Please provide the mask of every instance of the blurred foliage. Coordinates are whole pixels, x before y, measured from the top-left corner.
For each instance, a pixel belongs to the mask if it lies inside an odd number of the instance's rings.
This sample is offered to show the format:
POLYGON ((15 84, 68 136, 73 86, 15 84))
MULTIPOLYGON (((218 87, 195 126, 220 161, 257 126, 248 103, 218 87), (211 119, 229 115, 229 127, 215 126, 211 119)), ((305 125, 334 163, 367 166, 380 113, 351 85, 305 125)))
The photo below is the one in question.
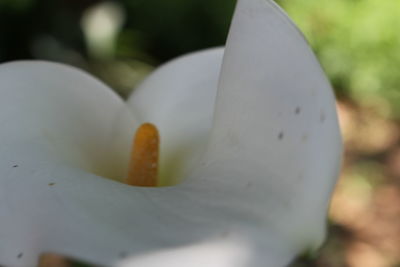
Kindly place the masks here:
POLYGON ((224 44, 236 0, 167 0, 129 0, 111 1, 89 0, 0 0, 0 62, 22 59, 41 59, 66 63, 85 69, 97 76, 110 85, 122 96, 126 96, 133 87, 157 65, 182 54, 197 50, 224 44), (116 36, 99 36, 95 31, 100 31, 106 27, 115 27, 116 36), (89 19, 96 25, 88 28, 84 27, 89 19), (118 14, 110 14, 114 6, 118 9, 118 14), (98 51, 104 51, 104 56, 100 55, 98 51))
MULTIPOLYGON (((108 58, 107 63, 104 58, 94 56, 87 33, 81 26, 88 9, 105 2, 98 0, 0 0, 0 62, 18 59, 38 58, 64 62, 85 68, 109 83, 124 95, 128 84, 132 87, 145 75, 155 66, 177 56, 191 51, 224 44, 236 0, 129 0, 107 1, 118 5, 122 10, 122 24, 114 41, 109 40, 113 45, 112 58, 108 58), (134 79, 125 79, 124 85, 117 85, 122 76, 102 77, 118 62, 116 69, 124 69, 123 75, 127 75, 127 68, 140 73, 133 73, 134 79)), ((340 97, 357 100, 361 104, 379 105, 382 113, 396 118, 400 117, 400 65, 400 35, 397 31, 400 27, 400 0, 333 0, 278 0, 300 27, 313 47, 340 97)))
POLYGON ((234 7, 235 0, 204 0, 200 1, 186 0, 136 0, 124 1, 128 10, 127 25, 131 30, 124 33, 122 37, 131 41, 131 45, 136 44, 138 51, 145 51, 149 54, 161 60, 166 60, 184 53, 208 47, 224 44, 234 7))
POLYGON ((32 4, 33 0, 4 0, 0 1, 0 8, 5 9, 22 10, 27 8, 32 4))
POLYGON ((306 35, 336 89, 340 96, 348 96, 363 102, 369 102, 381 98, 390 106, 391 116, 400 117, 400 48, 400 1, 396 0, 337 0, 333 1, 325 0, 282 0, 280 2, 306 35))
MULTIPOLYGON (((234 0, 204 0, 200 1, 194 0, 122 0, 113 2, 119 4, 124 10, 126 19, 118 39, 117 54, 121 57, 137 57, 157 63, 175 57, 184 53, 212 46, 223 45, 226 37, 235 2, 234 0)), ((80 24, 81 18, 87 8, 103 1, 94 0, 0 0, 0 20, 1 24, 0 33, 1 38, 0 47, 0 61, 34 57, 33 47, 38 40, 44 36, 49 37, 66 47, 74 50, 85 56, 87 52, 84 46, 84 36, 80 24)))

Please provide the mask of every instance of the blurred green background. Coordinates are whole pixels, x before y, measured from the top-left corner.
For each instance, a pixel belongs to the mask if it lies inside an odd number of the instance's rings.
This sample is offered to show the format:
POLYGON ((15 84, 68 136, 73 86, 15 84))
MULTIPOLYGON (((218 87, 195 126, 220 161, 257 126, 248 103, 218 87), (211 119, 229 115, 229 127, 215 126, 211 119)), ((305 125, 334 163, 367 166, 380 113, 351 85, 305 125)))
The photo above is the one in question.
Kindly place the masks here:
MULTIPOLYGON (((330 233, 326 245, 313 259, 303 258, 298 261, 296 266, 320 266, 383 267, 400 266, 400 109, 400 0, 279 0, 279 4, 285 9, 305 34, 331 81, 338 97, 337 107, 346 148, 342 173, 332 203, 330 214, 330 233)), ((0 62, 24 59, 43 59, 75 65, 92 73, 107 83, 124 97, 153 69, 160 64, 183 53, 224 44, 236 0, 130 0, 110 1, 86 0, 0 0, 0 62)))

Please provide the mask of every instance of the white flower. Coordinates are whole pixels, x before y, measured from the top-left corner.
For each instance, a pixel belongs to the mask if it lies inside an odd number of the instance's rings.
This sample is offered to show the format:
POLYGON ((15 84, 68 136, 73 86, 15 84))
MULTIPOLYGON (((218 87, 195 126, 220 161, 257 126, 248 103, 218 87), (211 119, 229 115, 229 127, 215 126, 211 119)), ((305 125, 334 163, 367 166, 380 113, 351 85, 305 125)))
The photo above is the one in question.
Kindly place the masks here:
POLYGON ((277 5, 269 0, 239 0, 225 50, 215 49, 196 53, 176 59, 157 70, 134 93, 126 104, 103 84, 79 70, 58 64, 42 62, 17 62, 0 65, 0 264, 7 266, 34 266, 42 252, 54 252, 99 264, 122 266, 211 266, 219 267, 260 266, 284 266, 301 252, 318 247, 324 238, 326 211, 340 161, 341 143, 333 94, 324 74, 302 35, 277 5), (126 175, 132 136, 142 122, 151 122, 158 127, 161 139, 160 176, 164 183, 180 183, 174 186, 153 188, 131 186, 102 177, 121 179, 126 175), (121 253, 128 256, 122 260, 121 253))

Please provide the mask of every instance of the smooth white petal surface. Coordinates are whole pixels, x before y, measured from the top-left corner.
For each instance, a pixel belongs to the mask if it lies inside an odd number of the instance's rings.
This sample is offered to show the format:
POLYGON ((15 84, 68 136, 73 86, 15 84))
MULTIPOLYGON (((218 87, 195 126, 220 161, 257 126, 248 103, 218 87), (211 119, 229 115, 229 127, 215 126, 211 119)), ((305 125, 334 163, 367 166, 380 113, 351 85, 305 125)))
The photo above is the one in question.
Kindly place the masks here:
MULTIPOLYGON (((72 209, 80 209, 79 196, 74 200, 75 195, 81 194, 90 199, 94 194, 100 196, 108 191, 94 189, 96 185, 90 186, 95 174, 118 179, 124 178, 126 171, 126 159, 131 140, 134 122, 123 101, 108 88, 93 78, 76 69, 52 63, 38 62, 19 62, 0 65, 0 137, 2 141, 0 147, 0 263, 9 266, 34 266, 38 252, 45 250, 61 250, 76 246, 75 242, 82 242, 91 245, 93 241, 75 240, 73 236, 81 231, 74 226, 80 223, 79 217, 86 217, 85 213, 74 213, 72 209), (72 186, 76 191, 69 195, 68 191, 72 186), (76 206, 69 207, 71 202, 77 202, 76 206), (82 190, 85 184, 89 185, 86 190, 82 190), (73 235, 69 235, 69 231, 74 231, 73 235), (18 259, 19 252, 23 255, 18 259)), ((96 218, 91 218, 89 223, 80 226, 88 228, 96 218)), ((104 183, 102 178, 94 178, 104 183)), ((89 253, 88 257, 93 257, 93 253, 89 253)))
POLYGON ((133 93, 129 98, 128 103, 136 115, 144 122, 154 123, 159 129, 161 136, 161 147, 160 164, 161 184, 173 184, 183 180, 188 171, 198 162, 208 139, 212 124, 213 115, 219 75, 222 62, 223 48, 217 48, 194 53, 180 57, 160 67, 145 80, 133 93))
POLYGON ((19 62, 0 65, 0 123, 1 127, 0 136, 3 140, 1 153, 6 154, 8 150, 12 153, 15 145, 26 146, 27 151, 31 145, 43 145, 43 149, 72 165, 103 176, 119 180, 127 174, 127 158, 134 129, 136 124, 125 104, 115 93, 103 84, 86 74, 73 68, 58 64, 37 61, 35 62, 19 62))
POLYGON ((341 140, 332 90, 320 66, 305 40, 299 31, 283 12, 272 0, 239 0, 226 47, 216 103, 215 121, 207 151, 204 157, 206 183, 213 182, 224 188, 227 195, 232 191, 232 198, 224 200, 240 210, 254 210, 264 224, 279 233, 287 236, 287 243, 295 246, 312 248, 318 246, 323 239, 328 202, 338 174, 341 155, 341 140))

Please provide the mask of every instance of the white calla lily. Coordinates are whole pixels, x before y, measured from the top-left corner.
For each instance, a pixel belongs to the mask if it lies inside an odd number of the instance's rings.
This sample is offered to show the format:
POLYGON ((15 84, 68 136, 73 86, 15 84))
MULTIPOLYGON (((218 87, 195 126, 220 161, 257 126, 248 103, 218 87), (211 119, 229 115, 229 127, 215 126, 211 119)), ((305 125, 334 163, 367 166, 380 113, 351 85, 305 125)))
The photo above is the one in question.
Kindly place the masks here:
POLYGON ((126 104, 100 82, 79 70, 58 64, 42 62, 19 62, 0 65, 0 210, 0 264, 7 266, 35 266, 41 253, 53 252, 98 264, 114 266, 213 266, 217 267, 262 266, 285 266, 300 252, 318 247, 324 238, 326 210, 339 167, 341 143, 332 91, 315 57, 300 33, 278 6, 270 0, 239 0, 225 50, 215 49, 196 53, 176 59, 157 70, 135 92, 126 104), (120 180, 126 175, 132 135, 142 122, 151 122, 157 126, 161 134, 160 175, 163 184, 179 183, 175 186, 152 188, 131 186, 102 177, 120 180), (128 256, 121 260, 121 253, 128 256))

